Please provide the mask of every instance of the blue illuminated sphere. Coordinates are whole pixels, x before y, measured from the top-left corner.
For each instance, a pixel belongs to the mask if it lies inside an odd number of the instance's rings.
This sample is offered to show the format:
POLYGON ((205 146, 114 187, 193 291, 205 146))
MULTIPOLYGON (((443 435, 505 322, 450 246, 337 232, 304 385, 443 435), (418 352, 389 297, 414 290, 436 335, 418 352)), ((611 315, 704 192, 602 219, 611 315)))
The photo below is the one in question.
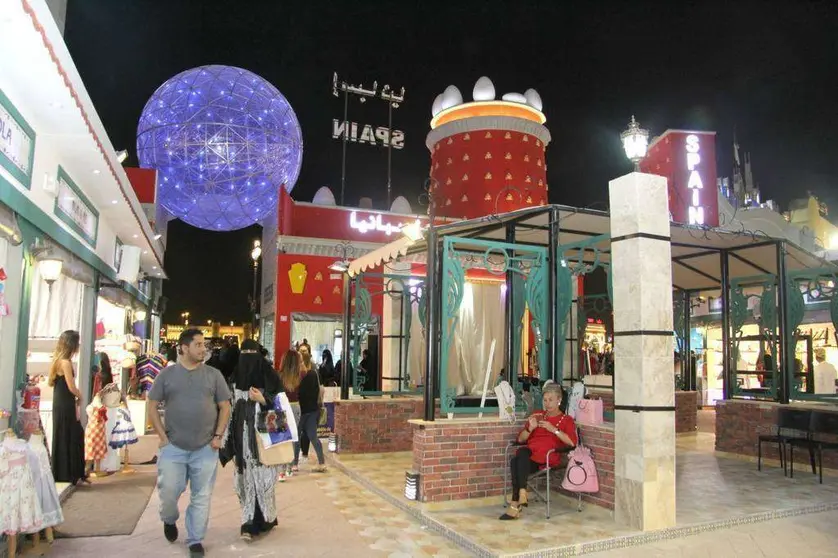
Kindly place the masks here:
POLYGON ((141 167, 158 170, 158 201, 171 214, 196 227, 218 231, 236 230, 256 223, 271 215, 276 207, 279 188, 283 184, 290 193, 298 178, 302 161, 302 138, 300 125, 292 108, 283 95, 269 82, 249 71, 231 66, 212 65, 193 68, 174 76, 157 89, 143 109, 137 131, 137 151, 141 167))

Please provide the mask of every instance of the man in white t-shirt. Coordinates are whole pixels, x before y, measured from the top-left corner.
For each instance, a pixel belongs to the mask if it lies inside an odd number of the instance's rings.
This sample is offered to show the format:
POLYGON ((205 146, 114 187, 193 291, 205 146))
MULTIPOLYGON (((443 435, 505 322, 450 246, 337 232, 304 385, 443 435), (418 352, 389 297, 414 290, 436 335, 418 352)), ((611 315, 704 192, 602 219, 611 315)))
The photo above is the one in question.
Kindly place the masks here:
POLYGON ((822 348, 815 350, 815 354, 817 363, 814 368, 814 382, 815 394, 836 394, 836 389, 835 383, 838 376, 838 371, 833 365, 826 361, 826 351, 822 348))

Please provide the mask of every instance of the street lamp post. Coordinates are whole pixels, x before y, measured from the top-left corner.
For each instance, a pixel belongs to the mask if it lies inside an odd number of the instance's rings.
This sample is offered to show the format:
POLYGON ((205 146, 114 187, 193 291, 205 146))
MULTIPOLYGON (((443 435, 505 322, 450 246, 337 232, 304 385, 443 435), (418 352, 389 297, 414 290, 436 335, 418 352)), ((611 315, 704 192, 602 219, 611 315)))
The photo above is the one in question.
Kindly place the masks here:
POLYGON ((258 301, 257 283, 259 260, 262 254, 261 241, 256 239, 250 254, 253 261, 253 290, 251 303, 252 317, 252 325, 251 335, 254 339, 258 321, 258 301))
POLYGON ((640 127, 633 115, 627 129, 621 133, 621 139, 627 158, 633 162, 636 172, 639 172, 639 162, 646 156, 648 145, 649 131, 640 127))

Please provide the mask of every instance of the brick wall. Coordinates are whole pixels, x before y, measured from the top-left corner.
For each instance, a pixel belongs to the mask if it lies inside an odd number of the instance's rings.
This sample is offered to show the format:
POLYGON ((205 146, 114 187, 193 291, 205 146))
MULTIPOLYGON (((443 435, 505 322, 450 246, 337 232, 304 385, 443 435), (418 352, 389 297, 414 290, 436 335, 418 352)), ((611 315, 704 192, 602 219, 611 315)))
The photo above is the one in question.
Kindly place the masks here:
POLYGON ((676 413, 675 411, 676 427, 676 433, 684 433, 695 432, 697 428, 697 392, 693 391, 676 391, 675 395, 676 413))
MULTIPOLYGON (((753 457, 758 456, 758 435, 775 433, 779 409, 785 405, 768 402, 762 403, 750 401, 727 400, 716 402, 716 450, 753 457)), ((779 460, 779 452, 776 444, 762 444, 763 458, 779 460)), ((838 469, 838 454, 834 452, 823 452, 824 468, 838 469)), ((804 451, 799 454, 795 452, 795 469, 804 470, 808 467, 808 458, 804 451)))
POLYGON ((407 421, 423 417, 423 402, 421 398, 396 399, 340 400, 335 402, 335 431, 338 441, 338 453, 366 453, 410 451, 413 443, 413 428, 407 421))
MULTIPOLYGON (((414 470, 420 473, 420 495, 423 502, 434 502, 498 496, 504 493, 504 468, 508 466, 504 459, 504 450, 522 428, 522 422, 513 425, 493 419, 457 419, 452 421, 437 421, 430 423, 418 420, 413 422, 413 454, 414 470)), ((614 508, 614 437, 612 425, 594 426, 580 426, 584 443, 591 447, 597 467, 601 492, 584 496, 585 500, 610 509, 614 508)))

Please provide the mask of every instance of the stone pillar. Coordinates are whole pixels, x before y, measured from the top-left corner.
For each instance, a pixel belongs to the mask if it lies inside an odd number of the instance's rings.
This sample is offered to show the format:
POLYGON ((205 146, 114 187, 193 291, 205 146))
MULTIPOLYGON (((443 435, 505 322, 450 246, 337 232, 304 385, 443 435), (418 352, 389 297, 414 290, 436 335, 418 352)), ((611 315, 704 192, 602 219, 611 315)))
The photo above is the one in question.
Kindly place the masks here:
POLYGON ((632 173, 609 182, 611 217, 611 254, 613 278, 613 302, 615 349, 615 519, 645 532, 675 526, 676 506, 674 359, 670 228, 666 179, 655 175, 632 173))

